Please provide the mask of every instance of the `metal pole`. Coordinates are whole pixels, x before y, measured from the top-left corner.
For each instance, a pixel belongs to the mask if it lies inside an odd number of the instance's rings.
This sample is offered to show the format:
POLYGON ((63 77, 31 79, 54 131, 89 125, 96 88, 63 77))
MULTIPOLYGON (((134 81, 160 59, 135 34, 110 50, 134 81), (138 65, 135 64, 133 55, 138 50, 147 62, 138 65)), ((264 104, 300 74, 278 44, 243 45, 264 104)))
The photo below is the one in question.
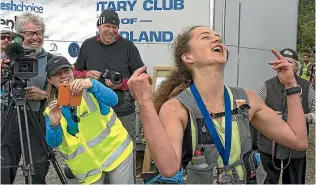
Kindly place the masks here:
POLYGON ((237 52, 237 79, 236 77, 237 81, 237 87, 239 87, 239 75, 240 71, 239 73, 240 67, 240 41, 241 43, 240 39, 240 35, 241 19, 241 8, 242 0, 239 0, 239 11, 238 20, 239 18, 238 25, 238 37, 237 52))
POLYGON ((225 43, 225 39, 226 25, 226 8, 227 4, 226 0, 223 0, 222 16, 222 32, 221 37, 223 42, 225 43))

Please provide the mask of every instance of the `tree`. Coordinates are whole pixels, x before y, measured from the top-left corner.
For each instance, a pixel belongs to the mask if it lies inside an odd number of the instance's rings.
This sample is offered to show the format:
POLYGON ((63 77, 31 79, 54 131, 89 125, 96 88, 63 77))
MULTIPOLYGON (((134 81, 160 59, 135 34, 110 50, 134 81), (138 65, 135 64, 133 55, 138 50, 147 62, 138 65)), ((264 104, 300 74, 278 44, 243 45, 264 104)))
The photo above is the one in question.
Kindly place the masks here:
POLYGON ((300 0, 299 2, 298 23, 297 44, 297 49, 299 53, 301 53, 307 50, 310 50, 314 45, 315 47, 315 0, 300 0))

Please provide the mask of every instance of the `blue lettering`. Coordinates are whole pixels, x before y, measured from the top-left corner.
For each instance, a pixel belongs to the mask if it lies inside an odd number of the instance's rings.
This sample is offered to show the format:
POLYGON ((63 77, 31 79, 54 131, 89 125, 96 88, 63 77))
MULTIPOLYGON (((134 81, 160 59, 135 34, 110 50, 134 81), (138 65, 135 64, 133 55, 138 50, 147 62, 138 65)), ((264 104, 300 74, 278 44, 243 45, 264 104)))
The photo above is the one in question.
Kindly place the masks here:
POLYGON ((132 30, 130 33, 130 38, 132 42, 138 42, 138 39, 136 38, 134 38, 134 32, 132 30))
POLYGON ((1 3, 1 10, 14 11, 23 11, 21 12, 27 11, 31 11, 35 13, 43 13, 43 7, 41 6, 37 6, 33 4, 35 3, 29 4, 24 4, 24 2, 22 1, 19 3, 14 3, 13 0, 10 1, 12 2, 8 3, 1 3))
POLYGON ((135 0, 133 1, 127 1, 127 2, 130 7, 130 11, 134 11, 134 7, 135 7, 137 1, 135 0))
POLYGON ((17 5, 16 10, 19 11, 23 11, 23 6, 21 5, 17 5), (20 8, 19 9, 19 7, 20 7, 20 8))
POLYGON ((123 1, 118 1, 117 5, 118 7, 116 8, 121 9, 124 11, 126 11, 126 6, 127 2, 123 1))
POLYGON ((173 33, 170 31, 165 31, 163 35, 162 33, 163 39, 162 37, 163 42, 171 42, 173 39, 173 33))
POLYGON ((173 33, 170 31, 151 31, 147 32, 145 31, 141 31, 138 37, 136 36, 134 31, 120 31, 119 35, 133 42, 171 42, 173 41, 173 33))
POLYGON ((32 10, 32 7, 31 6, 27 6, 26 10, 28 11, 32 10))
POLYGON ((150 39, 150 40, 154 40, 159 41, 161 40, 161 34, 157 34, 157 32, 152 32, 151 30, 150 39))
POLYGON ((108 2, 108 8, 112 9, 116 11, 117 11, 115 3, 113 1, 109 1, 111 2, 108 2))
POLYGON ((39 7, 38 10, 39 13, 43 13, 43 7, 39 7))
POLYGON ((135 6, 137 2, 137 0, 132 0, 134 1, 128 0, 129 1, 124 0, 120 0, 118 1, 101 1, 97 2, 97 11, 102 11, 109 8, 114 10, 117 11, 133 11, 135 6))
POLYGON ((180 10, 184 9, 184 0, 175 0, 174 5, 174 10, 180 10))
POLYGON ((121 21, 122 24, 132 24, 136 22, 137 22, 137 18, 122 18, 121 21))
POLYGON ((143 30, 140 34, 138 41, 139 42, 144 42, 142 41, 146 42, 149 42, 149 40, 146 32, 144 31, 143 30))
POLYGON ((173 2, 172 4, 173 1, 170 0, 169 3, 165 2, 164 2, 162 6, 164 7, 162 7, 164 11, 165 10, 172 10, 173 6, 173 2))
POLYGON ((129 37, 129 32, 125 31, 120 31, 120 33, 119 33, 121 37, 125 37, 123 38, 130 40, 129 37))
POLYGON ((10 3, 6 3, 6 10, 10 10, 11 8, 11 4, 10 3))
POLYGON ((5 3, 1 3, 1 10, 4 10, 5 9, 7 4, 5 3))
POLYGON ((100 1, 102 2, 97 2, 97 11, 101 10, 102 12, 105 8, 105 6, 106 2, 104 2, 100 1), (102 6, 100 9, 100 4, 102 6))
POLYGON ((154 8, 151 6, 149 6, 153 4, 152 0, 145 0, 143 4, 143 9, 146 11, 150 11, 154 8))
POLYGON ((145 0, 143 3, 143 8, 145 11, 149 11, 156 10, 154 11, 165 10, 180 10, 184 9, 184 0, 145 0))

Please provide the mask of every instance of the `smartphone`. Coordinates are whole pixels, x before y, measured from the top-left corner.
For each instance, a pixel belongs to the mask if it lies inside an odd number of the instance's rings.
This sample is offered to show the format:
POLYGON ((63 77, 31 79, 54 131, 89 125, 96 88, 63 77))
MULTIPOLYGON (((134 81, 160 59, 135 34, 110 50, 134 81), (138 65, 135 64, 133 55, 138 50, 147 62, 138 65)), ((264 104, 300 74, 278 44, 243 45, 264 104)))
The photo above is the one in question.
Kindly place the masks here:
POLYGON ((65 105, 75 106, 79 106, 81 102, 82 96, 82 92, 78 95, 77 96, 73 96, 70 90, 70 85, 68 84, 64 84, 66 85, 60 85, 58 91, 58 95, 57 104, 61 106, 67 106, 65 105))
POLYGON ((71 94, 70 89, 70 85, 60 85, 58 89, 58 95, 57 104, 60 106, 64 106, 69 105, 70 97, 71 94))

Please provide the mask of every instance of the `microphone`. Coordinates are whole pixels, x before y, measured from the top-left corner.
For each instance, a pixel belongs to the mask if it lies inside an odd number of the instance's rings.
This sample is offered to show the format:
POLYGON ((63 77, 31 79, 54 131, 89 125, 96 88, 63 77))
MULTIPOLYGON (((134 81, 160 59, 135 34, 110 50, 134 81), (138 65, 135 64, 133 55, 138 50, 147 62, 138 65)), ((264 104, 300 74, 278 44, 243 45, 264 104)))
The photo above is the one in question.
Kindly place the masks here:
POLYGON ((20 60, 22 60, 24 58, 25 54, 25 50, 19 43, 15 42, 11 44, 7 47, 5 52, 8 57, 11 61, 20 60))

